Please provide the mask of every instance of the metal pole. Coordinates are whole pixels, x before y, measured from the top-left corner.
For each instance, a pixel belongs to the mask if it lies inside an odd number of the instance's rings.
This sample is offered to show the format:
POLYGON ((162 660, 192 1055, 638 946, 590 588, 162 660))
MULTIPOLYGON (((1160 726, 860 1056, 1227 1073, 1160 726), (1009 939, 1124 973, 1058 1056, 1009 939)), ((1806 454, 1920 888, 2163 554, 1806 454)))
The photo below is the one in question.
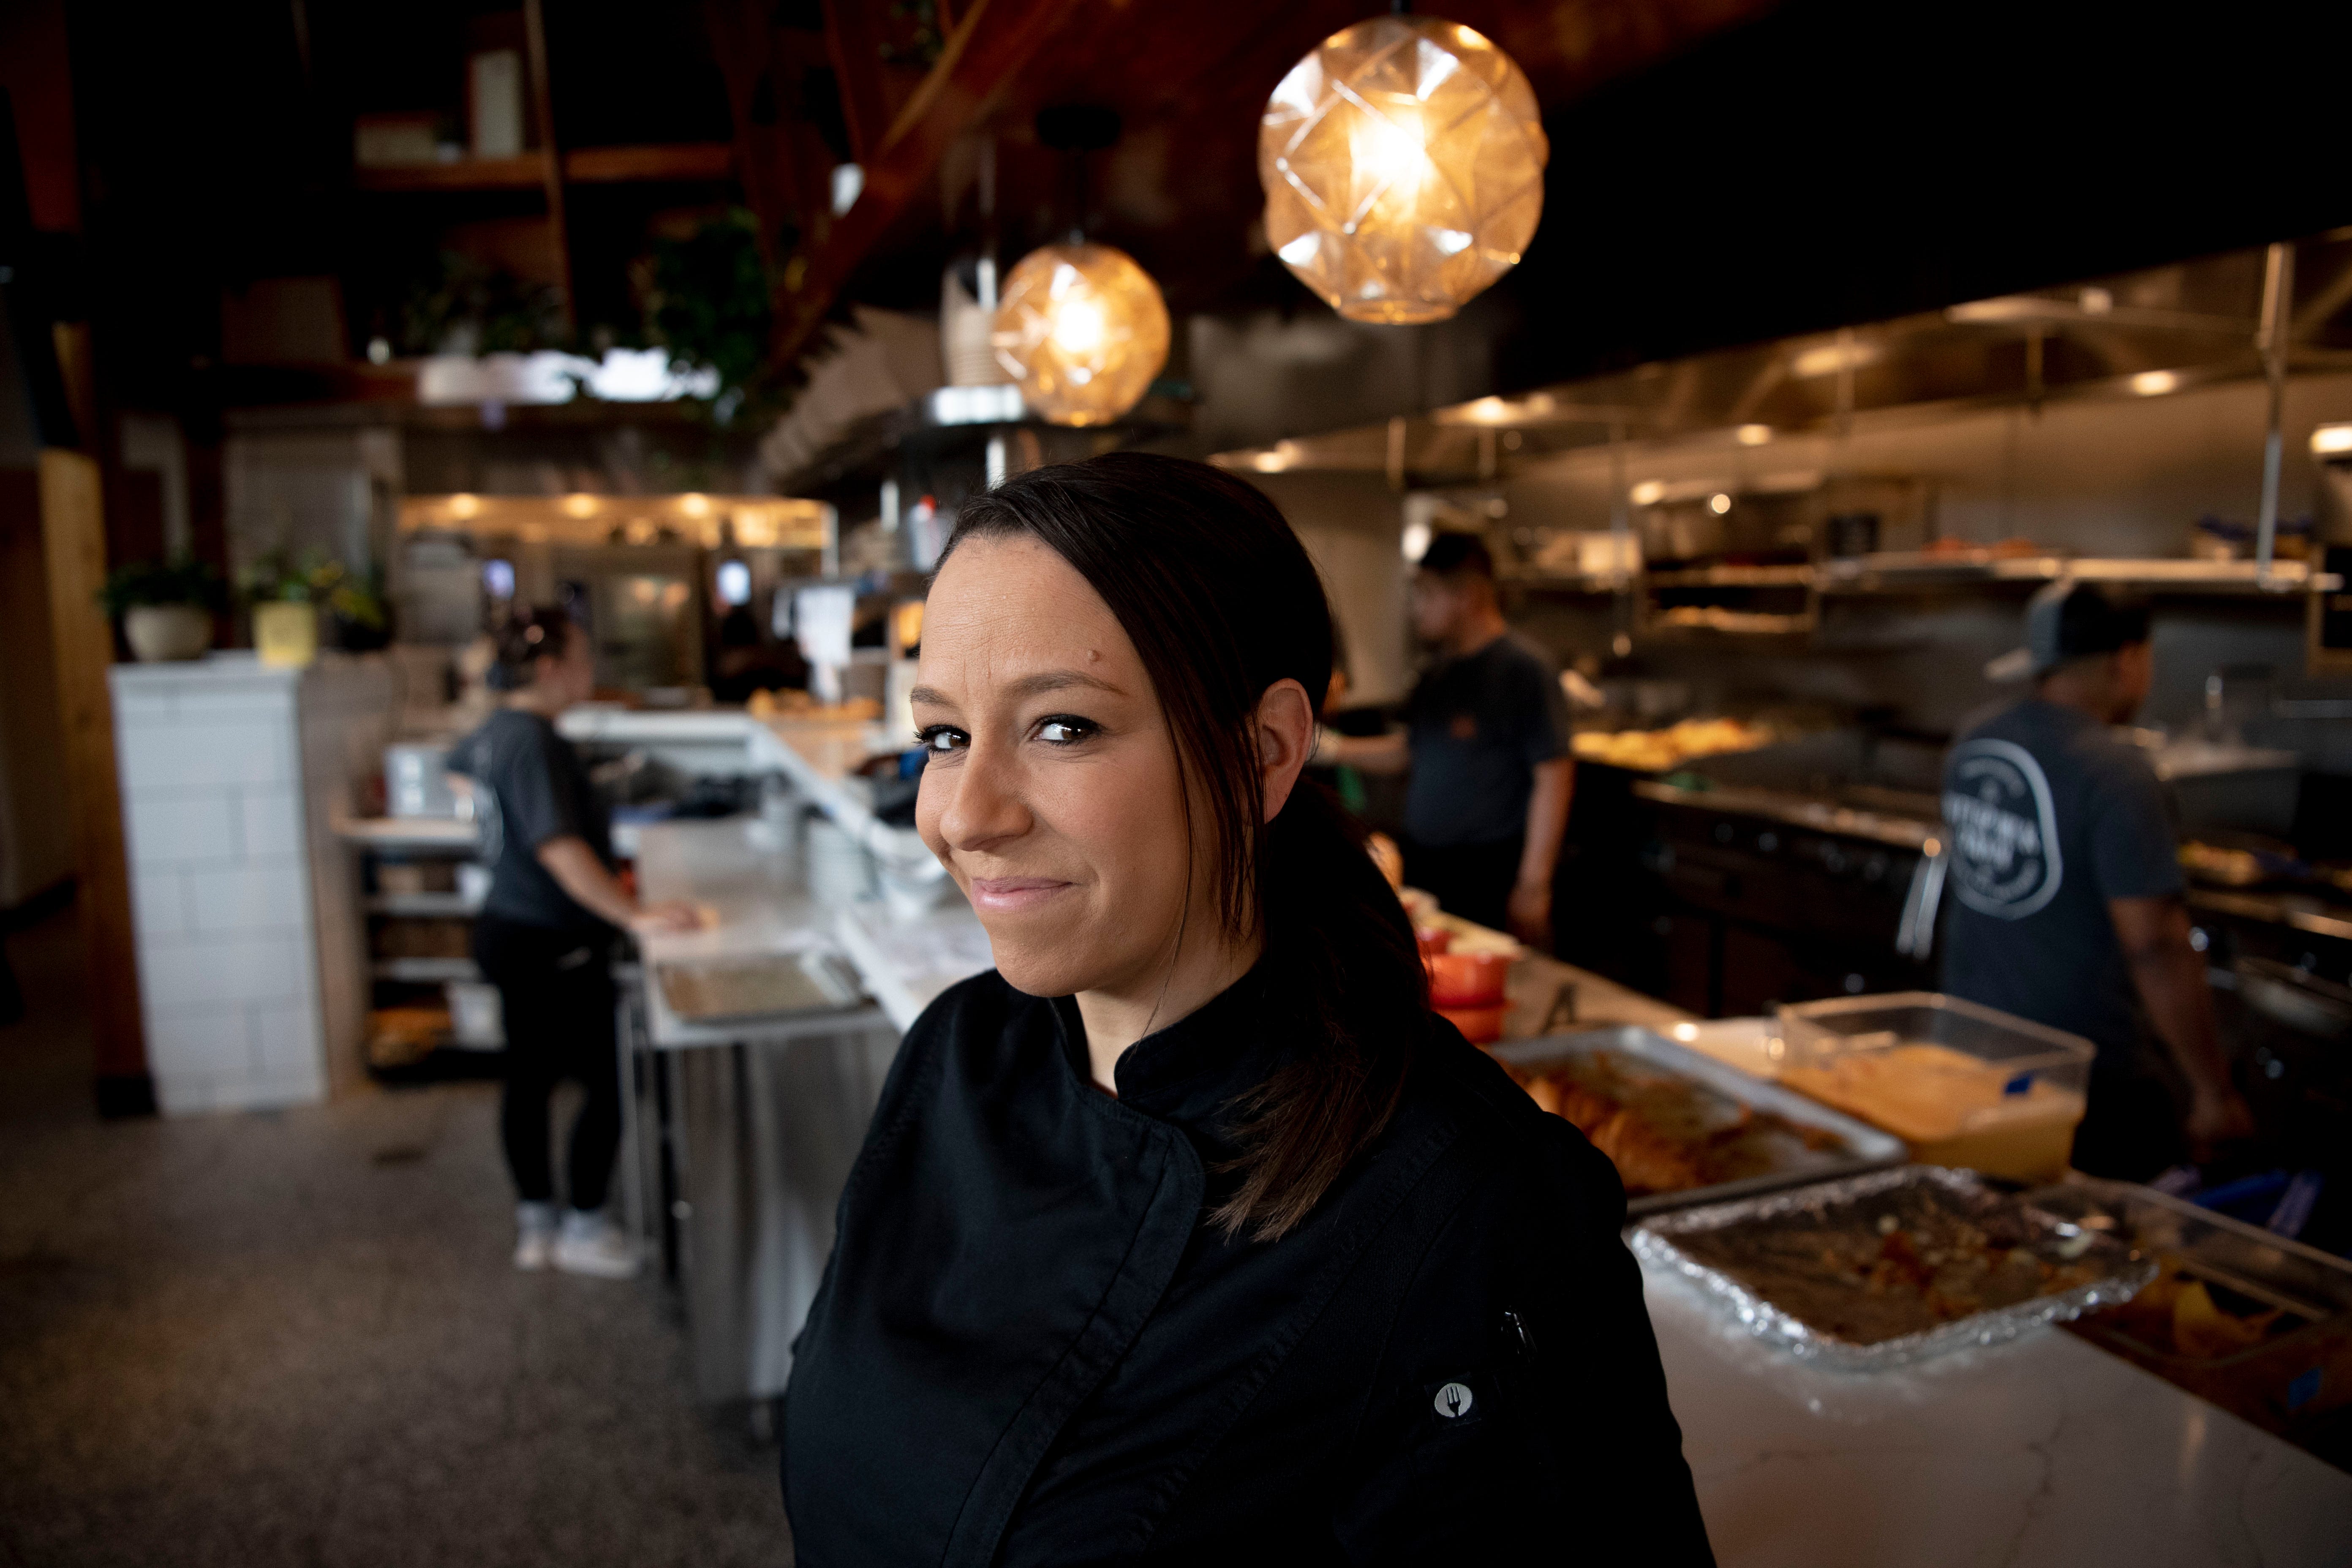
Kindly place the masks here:
POLYGON ((2267 248, 2263 307, 2257 345, 2263 354, 2269 390, 2268 412, 2256 547, 2256 581, 2267 586, 2273 573, 2283 457, 2282 420, 2288 353, 2289 322, 2293 291, 2293 250, 2286 243, 2274 243, 2267 248))

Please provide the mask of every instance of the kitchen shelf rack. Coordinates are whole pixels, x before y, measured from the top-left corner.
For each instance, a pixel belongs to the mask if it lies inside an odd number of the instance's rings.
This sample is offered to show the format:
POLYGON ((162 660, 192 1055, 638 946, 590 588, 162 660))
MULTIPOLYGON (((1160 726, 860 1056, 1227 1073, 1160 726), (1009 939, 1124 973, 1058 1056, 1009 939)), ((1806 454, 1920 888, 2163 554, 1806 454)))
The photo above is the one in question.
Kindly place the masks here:
POLYGON ((429 984, 454 981, 467 982, 480 980, 478 966, 469 958, 415 957, 376 960, 372 966, 372 974, 378 979, 410 983, 429 984))
POLYGON ((370 895, 365 900, 365 908, 368 913, 397 917, 436 917, 469 919, 480 913, 481 901, 458 892, 421 892, 370 895))
POLYGON ((1832 560, 1815 569, 1815 585, 1822 593, 1904 592, 1924 587, 2048 582, 2065 576, 2168 593, 2280 595, 2342 591, 2343 582, 2339 574, 2313 571, 2305 561, 2276 560, 2266 577, 2252 561, 2214 561, 2166 558, 2078 558, 2047 554, 2000 558, 1979 555, 1950 557, 1906 552, 1832 560))

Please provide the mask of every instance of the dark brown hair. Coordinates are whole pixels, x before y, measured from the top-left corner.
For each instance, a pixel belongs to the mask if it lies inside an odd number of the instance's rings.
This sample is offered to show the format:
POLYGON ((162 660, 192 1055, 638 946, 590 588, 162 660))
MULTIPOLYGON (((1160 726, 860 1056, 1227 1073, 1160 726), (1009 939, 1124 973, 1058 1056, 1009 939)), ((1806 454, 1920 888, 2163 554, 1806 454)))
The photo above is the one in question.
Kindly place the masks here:
POLYGON ((1184 773, 1187 841, 1197 841, 1193 801, 1205 802, 1222 923, 1235 940, 1262 930, 1274 988, 1268 1001, 1276 1026, 1296 1028, 1305 1046, 1232 1107, 1240 1185, 1211 1215, 1224 1230, 1274 1240, 1295 1227, 1394 1113, 1413 1048, 1428 1028, 1427 988, 1408 917, 1364 849, 1362 832, 1319 784, 1302 776, 1274 822, 1266 823, 1252 718, 1267 688, 1291 678, 1318 704, 1332 667, 1332 619, 1318 572, 1281 513, 1261 491, 1204 463, 1120 452, 1023 474, 965 503, 949 551, 971 537, 1033 536, 1066 560, 1105 601, 1139 652, 1166 715, 1184 773))
POLYGON ((533 664, 541 658, 563 658, 572 637, 581 635, 581 629, 562 607, 540 605, 514 613, 492 629, 497 661, 487 674, 488 684, 496 690, 513 691, 530 689, 534 679, 533 664))

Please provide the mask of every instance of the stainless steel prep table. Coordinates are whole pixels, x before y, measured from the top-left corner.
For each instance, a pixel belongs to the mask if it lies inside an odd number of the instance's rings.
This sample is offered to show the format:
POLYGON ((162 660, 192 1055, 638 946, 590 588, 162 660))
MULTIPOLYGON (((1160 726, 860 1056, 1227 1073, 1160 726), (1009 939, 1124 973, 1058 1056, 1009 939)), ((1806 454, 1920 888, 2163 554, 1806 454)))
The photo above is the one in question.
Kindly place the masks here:
POLYGON ((636 862, 640 893, 649 900, 685 899, 714 908, 719 922, 709 931, 642 937, 643 980, 627 990, 630 1181, 641 1233, 657 1236, 684 1298, 698 1394, 710 1400, 778 1394, 790 1371, 790 1344, 798 1332, 832 1247, 835 1207, 898 1044, 898 1030, 871 1004, 774 1018, 692 1024, 672 1014, 653 974, 666 962, 838 950, 830 933, 834 915, 803 894, 796 854, 774 824, 752 817, 657 825, 644 829, 636 862))

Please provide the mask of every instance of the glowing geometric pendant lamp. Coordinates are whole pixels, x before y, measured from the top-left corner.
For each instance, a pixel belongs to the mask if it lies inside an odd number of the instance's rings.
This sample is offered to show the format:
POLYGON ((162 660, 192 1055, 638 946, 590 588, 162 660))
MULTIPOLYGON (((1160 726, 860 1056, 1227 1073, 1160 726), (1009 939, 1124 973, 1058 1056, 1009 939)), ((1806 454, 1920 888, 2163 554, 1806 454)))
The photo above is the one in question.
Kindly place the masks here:
POLYGON ((1259 159, 1268 242, 1287 266, 1346 319, 1410 325, 1445 320, 1518 262, 1540 219, 1548 148, 1532 90, 1520 68, 1487 38, 1469 27, 1429 17, 1389 16, 1359 24, 1328 38, 1290 70, 1270 97, 1260 125, 1259 159))

